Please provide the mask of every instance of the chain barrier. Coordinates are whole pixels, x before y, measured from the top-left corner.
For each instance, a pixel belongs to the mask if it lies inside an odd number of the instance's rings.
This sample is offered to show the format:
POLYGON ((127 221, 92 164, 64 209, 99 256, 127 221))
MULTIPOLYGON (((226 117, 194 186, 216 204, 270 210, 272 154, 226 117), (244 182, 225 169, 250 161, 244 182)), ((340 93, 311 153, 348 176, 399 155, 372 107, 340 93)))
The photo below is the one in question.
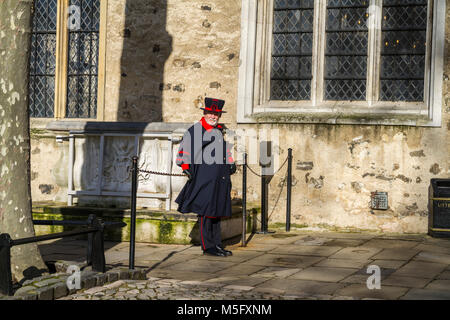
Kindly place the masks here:
POLYGON ((157 171, 146 170, 138 169, 138 172, 140 172, 148 174, 164 175, 171 176, 187 176, 187 175, 183 173, 179 174, 175 173, 157 172, 157 171))
MULTIPOLYGON (((281 185, 280 191, 277 197, 277 199, 267 219, 269 221, 273 213, 274 212, 279 200, 283 189, 287 179, 288 171, 286 168, 286 173, 282 182, 282 187, 281 185)), ((277 174, 284 166, 287 162, 288 160, 288 156, 283 163, 278 169, 278 170, 274 172, 273 176, 277 174)), ((246 166, 249 170, 251 172, 255 175, 261 178, 263 176, 259 174, 258 174, 249 167, 247 163, 246 166)), ((261 222, 256 215, 255 219, 256 217, 257 222, 261 223, 261 222)))
MULTIPOLYGON (((277 174, 283 167, 286 163, 288 159, 287 157, 286 159, 283 163, 277 170, 277 171, 274 172, 273 175, 277 174)), ((263 176, 259 174, 252 170, 248 165, 247 163, 246 166, 254 175, 255 175, 259 177, 261 177, 263 176)))

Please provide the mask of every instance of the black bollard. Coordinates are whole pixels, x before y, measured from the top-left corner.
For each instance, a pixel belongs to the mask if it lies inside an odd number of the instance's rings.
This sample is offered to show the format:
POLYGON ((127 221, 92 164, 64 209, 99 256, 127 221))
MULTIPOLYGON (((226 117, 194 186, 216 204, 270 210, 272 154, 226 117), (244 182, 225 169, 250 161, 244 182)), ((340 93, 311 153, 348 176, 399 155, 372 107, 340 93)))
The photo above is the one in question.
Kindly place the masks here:
POLYGON ((286 231, 288 232, 290 231, 291 215, 291 198, 292 178, 292 150, 290 147, 288 150, 288 163, 287 184, 287 193, 286 214, 286 231))
POLYGON ((246 199, 247 179, 247 166, 246 168, 247 162, 247 153, 244 153, 243 173, 242 194, 242 207, 243 213, 242 211, 243 216, 242 227, 242 245, 240 246, 245 247, 246 245, 246 219, 247 221, 246 214, 246 199))
POLYGON ((12 241, 9 234, 0 234, 0 294, 7 295, 12 295, 13 291, 12 283, 11 262, 10 258, 11 244, 12 241))
POLYGON ((133 156, 132 161, 132 177, 131 200, 131 213, 130 236, 130 244, 129 265, 129 269, 134 269, 135 251, 135 239, 136 217, 136 206, 137 190, 138 160, 138 156, 133 156))

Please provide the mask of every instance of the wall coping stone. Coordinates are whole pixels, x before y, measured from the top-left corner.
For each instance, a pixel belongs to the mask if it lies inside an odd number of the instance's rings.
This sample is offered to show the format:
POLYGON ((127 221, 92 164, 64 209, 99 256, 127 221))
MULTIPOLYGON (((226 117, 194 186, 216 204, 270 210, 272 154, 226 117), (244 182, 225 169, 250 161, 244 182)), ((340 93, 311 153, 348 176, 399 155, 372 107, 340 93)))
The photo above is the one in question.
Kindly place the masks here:
POLYGON ((78 131, 95 133, 96 132, 140 133, 166 133, 183 134, 194 123, 176 122, 116 122, 110 121, 106 122, 90 121, 53 121, 46 124, 46 129, 52 131, 78 131))
MULTIPOLYGON (((69 290, 66 284, 66 281, 69 274, 62 272, 50 274, 27 280, 20 288, 16 290, 13 296, 6 296, 0 295, 0 300, 55 300, 96 286, 100 286, 120 280, 147 280, 147 269, 137 268, 132 270, 124 267, 119 267, 108 270, 104 273, 95 272, 88 269, 81 271, 81 282, 80 289, 75 289, 69 290)), ((71 262, 65 262, 61 261, 59 262, 67 265, 71 262)))

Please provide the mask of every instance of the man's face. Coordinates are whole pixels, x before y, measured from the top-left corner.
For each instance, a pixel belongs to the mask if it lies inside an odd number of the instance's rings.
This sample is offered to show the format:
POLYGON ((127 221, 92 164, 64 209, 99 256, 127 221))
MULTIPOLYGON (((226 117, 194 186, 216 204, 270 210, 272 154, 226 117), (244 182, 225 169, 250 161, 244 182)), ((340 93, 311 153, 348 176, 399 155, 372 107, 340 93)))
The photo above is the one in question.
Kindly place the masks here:
POLYGON ((204 117, 206 121, 209 125, 214 127, 217 125, 220 118, 221 114, 217 112, 205 111, 204 113, 204 117))

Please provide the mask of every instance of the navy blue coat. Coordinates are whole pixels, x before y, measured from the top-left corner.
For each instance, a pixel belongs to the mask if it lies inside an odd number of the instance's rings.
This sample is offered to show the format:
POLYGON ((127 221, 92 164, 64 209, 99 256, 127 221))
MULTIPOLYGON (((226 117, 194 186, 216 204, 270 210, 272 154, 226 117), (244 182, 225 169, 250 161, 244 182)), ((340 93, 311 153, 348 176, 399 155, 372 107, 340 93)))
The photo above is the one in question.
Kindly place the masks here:
POLYGON ((187 182, 174 202, 179 204, 178 211, 182 213, 195 213, 202 216, 211 217, 231 217, 231 198, 230 194, 232 185, 230 177, 231 173, 229 164, 234 162, 231 156, 230 146, 224 139, 221 125, 214 128, 208 125, 203 117, 199 122, 190 127, 184 135, 178 152, 177 165, 190 171, 192 175, 192 179, 187 182))

